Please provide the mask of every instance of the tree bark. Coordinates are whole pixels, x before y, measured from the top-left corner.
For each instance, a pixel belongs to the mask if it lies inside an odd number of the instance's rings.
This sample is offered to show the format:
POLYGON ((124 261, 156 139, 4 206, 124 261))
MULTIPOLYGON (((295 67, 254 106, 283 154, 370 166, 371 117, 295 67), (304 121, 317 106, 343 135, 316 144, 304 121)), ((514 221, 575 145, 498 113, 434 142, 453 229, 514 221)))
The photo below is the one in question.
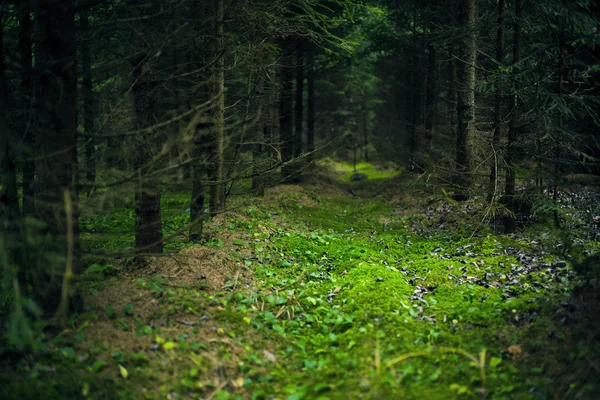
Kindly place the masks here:
MULTIPOLYGON (((411 118, 410 153, 410 159, 409 163, 413 170, 420 173, 424 171, 422 163, 422 141, 420 137, 421 133, 423 114, 424 110, 423 105, 423 99, 426 93, 423 89, 425 84, 422 64, 424 48, 424 38, 421 34, 420 42, 414 41, 415 48, 412 56, 411 77, 411 101, 410 114, 411 118), (419 45, 420 49, 416 46, 419 45)), ((416 17, 414 17, 412 23, 413 34, 416 39, 418 30, 416 17)))
MULTIPOLYGON (((264 172, 268 163, 266 158, 265 145, 265 141, 270 139, 271 134, 271 122, 269 102, 269 95, 268 82, 263 78, 259 78, 258 89, 259 97, 257 100, 258 104, 257 109, 257 114, 260 113, 259 123, 255 131, 255 143, 253 146, 253 167, 252 190, 255 196, 263 197, 265 193, 265 181, 264 172)), ((250 92, 247 96, 250 97, 250 92)))
POLYGON ((419 172, 424 172, 427 168, 428 163, 426 149, 426 134, 425 130, 427 106, 427 63, 426 54, 428 38, 426 33, 427 25, 427 19, 424 14, 421 21, 420 50, 418 53, 418 62, 420 75, 419 88, 419 109, 417 127, 416 143, 418 157, 417 159, 419 172))
MULTIPOLYGON (((46 0, 36 2, 36 69, 38 73, 36 104, 37 118, 36 163, 35 167, 37 176, 35 209, 39 219, 45 223, 48 234, 53 244, 48 248, 60 262, 55 265, 38 265, 37 281, 33 285, 40 306, 46 315, 56 310, 59 303, 64 272, 62 261, 73 255, 67 254, 77 248, 78 231, 77 204, 68 210, 67 197, 77 198, 76 191, 76 167, 77 163, 76 142, 77 119, 76 114, 77 93, 75 33, 75 8, 72 0, 46 0), (72 241, 73 245, 67 245, 72 241)), ((70 309, 77 309, 79 298, 77 292, 73 291, 69 293, 70 309)), ((78 273, 77 260, 75 260, 74 274, 78 273)))
POLYGON ((363 108, 362 112, 363 116, 363 143, 364 161, 368 163, 369 161, 369 154, 368 150, 369 140, 369 111, 366 96, 363 100, 363 108))
MULTIPOLYGON (((25 280, 24 267, 19 255, 20 215, 18 193, 16 178, 16 168, 10 147, 10 135, 6 112, 7 101, 4 48, 4 15, 0 14, 0 168, 2 172, 0 182, 1 186, 0 195, 0 250, 6 253, 0 256, 0 263, 5 263, 7 269, 15 272, 14 279, 19 288, 26 288, 25 280)), ((19 298, 14 299, 19 302, 19 298)))
POLYGON ((95 142, 94 134, 94 98, 92 82, 91 69, 92 62, 90 46, 88 9, 84 7, 80 9, 80 20, 82 37, 80 38, 81 42, 82 82, 83 111, 85 139, 85 168, 87 183, 91 185, 95 183, 96 179, 95 142))
POLYGON ((309 160, 314 160, 314 154, 312 154, 315 150, 315 70, 314 49, 311 48, 308 53, 307 64, 307 102, 307 114, 307 151, 309 154, 309 160))
MULTIPOLYGON (((501 78, 498 78, 496 83, 494 101, 494 114, 493 121, 492 144, 492 149, 494 156, 490 173, 490 180, 489 195, 490 201, 498 196, 498 184, 497 180, 499 160, 498 153, 502 129, 502 117, 503 89, 501 78)), ((496 41, 496 59, 499 64, 503 66, 504 56, 504 22, 505 0, 498 0, 497 34, 496 41)))
POLYGON ((447 100, 448 98, 449 118, 449 122, 452 129, 456 129, 458 123, 457 106, 457 100, 458 96, 457 91, 457 83, 458 79, 457 72, 455 56, 454 51, 454 47, 451 47, 449 51, 448 76, 449 83, 448 88, 448 93, 447 100))
POLYGON ((475 89, 476 73, 475 69, 477 50, 476 43, 475 26, 477 22, 477 0, 461 0, 461 12, 462 26, 466 30, 460 48, 461 61, 459 65, 459 83, 457 111, 458 117, 456 140, 456 191, 454 196, 456 200, 463 201, 469 198, 469 191, 471 184, 471 169, 470 138, 474 134, 475 110, 475 89))
POLYGON ((437 77, 438 73, 437 66, 436 47, 432 44, 428 44, 428 61, 426 89, 426 99, 424 133, 425 135, 423 149, 426 159, 430 161, 433 141, 434 129, 434 116, 437 100, 437 77))
POLYGON ((135 30, 132 40, 139 48, 139 55, 131 59, 133 85, 132 89, 134 112, 134 127, 141 132, 136 138, 137 150, 133 157, 133 169, 136 176, 135 199, 134 213, 136 217, 135 230, 135 247, 137 254, 136 261, 140 264, 145 264, 144 254, 160 254, 163 250, 162 217, 161 212, 161 182, 147 176, 154 169, 155 144, 158 140, 158 134, 154 131, 146 128, 153 125, 155 121, 155 115, 159 112, 157 105, 159 98, 157 91, 158 83, 157 67, 160 63, 158 57, 151 47, 150 42, 144 39, 137 39, 141 35, 150 35, 154 28, 148 16, 152 15, 158 5, 158 0, 153 0, 137 7, 131 7, 134 18, 140 21, 135 30))
POLYGON ((223 0, 214 0, 215 4, 216 16, 214 31, 217 39, 213 43, 212 53, 215 60, 215 65, 213 75, 211 81, 211 98, 217 97, 212 109, 214 130, 212 134, 213 144, 212 149, 213 154, 212 156, 213 164, 211 168, 211 187, 210 210, 211 216, 216 216, 224 207, 225 198, 224 191, 224 151, 225 129, 225 92, 224 54, 222 54, 224 50, 224 5, 223 0))
MULTIPOLYGON (((190 154, 192 158, 189 169, 192 185, 190 204, 190 218, 189 239, 193 242, 197 242, 201 241, 204 233, 204 225, 206 214, 206 195, 208 183, 207 179, 208 163, 210 140, 207 124, 201 122, 205 117, 204 113, 199 113, 195 116, 193 137, 191 141, 192 148, 190 154)), ((192 108, 192 98, 199 99, 200 103, 206 103, 209 99, 209 88, 203 85, 198 91, 194 91, 188 96, 184 108, 186 112, 192 108)), ((206 66, 200 59, 196 61, 195 52, 198 50, 190 50, 186 57, 187 61, 186 66, 182 68, 186 73, 195 70, 205 70, 206 66)), ((208 12, 207 8, 212 4, 197 3, 193 3, 190 12, 195 15, 204 15, 208 12)), ((200 74, 200 81, 207 81, 210 76, 205 72, 200 74)), ((202 29, 198 25, 195 29, 202 29)), ((199 51, 204 50, 200 47, 199 51)))
MULTIPOLYGON (((294 149, 294 158, 297 159, 300 157, 303 151, 303 133, 304 111, 304 80, 305 76, 304 71, 305 56, 302 44, 298 44, 296 50, 296 70, 295 115, 294 149)), ((302 166, 298 159, 295 162, 296 166, 296 173, 299 174, 302 166)))
POLYGON ((256 131, 256 143, 253 148, 253 168, 252 191, 256 197, 263 197, 265 193, 264 171, 265 161, 264 141, 271 136, 271 128, 268 121, 269 115, 268 107, 261 127, 260 125, 256 131))
MULTIPOLYGON (((516 165, 515 162, 517 147, 517 141, 520 127, 518 125, 520 112, 519 108, 516 84, 513 84, 511 104, 511 118, 509 123, 506 161, 507 165, 505 191, 506 199, 506 205, 511 213, 505 219, 505 232, 510 233, 514 232, 516 228, 516 224, 515 213, 516 209, 515 198, 515 186, 516 176, 515 169, 516 165)), ((519 69, 517 65, 521 59, 521 21, 522 15, 521 4, 521 0, 515 0, 515 15, 514 32, 513 55, 513 74, 519 69)))
POLYGON ((293 85, 293 50, 289 43, 283 43, 282 54, 279 67, 280 87, 279 112, 279 120, 281 151, 281 159, 284 164, 282 167, 282 176, 283 182, 288 183, 294 180, 294 171, 291 165, 294 150, 292 117, 293 99, 292 95, 293 85))
POLYGON ((30 0, 19 0, 18 4, 19 20, 19 36, 18 41, 21 66, 21 80, 23 123, 24 130, 23 145, 22 184, 23 207, 22 210, 24 215, 33 216, 35 213, 35 196, 34 192, 35 170, 35 123, 33 123, 32 105, 33 97, 33 75, 31 25, 31 13, 30 0))
MULTIPOLYGON (((560 135, 562 135, 564 127, 563 114, 559 109, 558 113, 557 128, 557 135, 554 146, 555 156, 554 174, 555 174, 553 185, 553 200, 556 204, 558 200, 559 183, 561 172, 561 150, 560 135)), ((558 41, 559 52, 558 71, 558 94, 559 102, 563 103, 563 79, 565 78, 564 51, 565 32, 564 23, 561 17, 560 24, 560 31, 558 41)), ((554 222, 556 227, 560 228, 561 224, 560 217, 557 209, 553 209, 553 214, 554 222)))
MULTIPOLYGON (((135 248, 140 254, 149 253, 162 253, 163 248, 162 239, 162 222, 160 202, 161 198, 160 183, 150 181, 147 176, 153 156, 152 149, 145 144, 152 138, 145 138, 153 133, 149 131, 141 133, 140 143, 134 161, 134 170, 137 176, 137 180, 135 196, 135 213, 136 217, 135 236, 135 248)), ((134 60, 133 87, 134 104, 136 120, 136 129, 142 129, 152 124, 155 106, 153 91, 157 84, 147 75, 152 72, 143 71, 147 56, 145 54, 134 60)), ((143 263, 143 257, 139 256, 138 261, 143 263)))
POLYGON ((189 237, 192 242, 197 242, 202 239, 204 223, 205 213, 206 173, 205 161, 203 157, 205 153, 203 149, 203 138, 206 138, 201 130, 196 129, 192 143, 194 148, 192 154, 193 160, 191 166, 192 188, 190 207, 190 225, 189 237))
POLYGON ((410 158, 409 164, 411 168, 415 167, 417 171, 420 170, 418 166, 418 139, 417 137, 418 133, 417 129, 418 99, 418 82, 416 70, 417 64, 417 55, 412 55, 411 78, 410 105, 410 138, 409 142, 410 158))

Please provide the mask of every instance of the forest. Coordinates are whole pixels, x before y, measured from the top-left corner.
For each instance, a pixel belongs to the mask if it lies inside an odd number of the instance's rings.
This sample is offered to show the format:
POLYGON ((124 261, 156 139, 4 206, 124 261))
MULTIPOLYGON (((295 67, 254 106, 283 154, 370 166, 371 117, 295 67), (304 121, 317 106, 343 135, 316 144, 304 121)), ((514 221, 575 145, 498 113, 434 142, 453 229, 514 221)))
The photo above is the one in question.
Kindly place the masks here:
POLYGON ((0 0, 0 399, 7 399, 600 399, 600 0, 0 0))

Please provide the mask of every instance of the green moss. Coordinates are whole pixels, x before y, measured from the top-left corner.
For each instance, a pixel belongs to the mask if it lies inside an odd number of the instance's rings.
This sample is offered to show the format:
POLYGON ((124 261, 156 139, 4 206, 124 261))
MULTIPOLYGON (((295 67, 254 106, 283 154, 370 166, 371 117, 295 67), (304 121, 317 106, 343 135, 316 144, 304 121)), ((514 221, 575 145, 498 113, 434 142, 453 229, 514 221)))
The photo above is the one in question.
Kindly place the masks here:
MULTIPOLYGON (((523 265, 514 255, 520 252, 539 255, 537 262, 555 260, 558 254, 540 254, 539 229, 514 237, 483 233, 474 235, 467 223, 449 223, 442 229, 425 215, 399 216, 390 201, 338 195, 300 207, 293 194, 275 204, 257 203, 238 212, 221 229, 228 232, 240 231, 252 237, 230 250, 236 260, 253 269, 256 287, 209 296, 196 289, 186 287, 173 290, 162 280, 143 288, 161 301, 154 319, 183 313, 189 321, 209 313, 218 337, 210 342, 218 351, 202 358, 199 368, 190 361, 208 346, 199 327, 175 334, 177 323, 151 329, 176 347, 148 357, 148 363, 131 369, 136 375, 118 389, 120 397, 141 395, 134 385, 148 384, 156 373, 171 377, 157 392, 143 394, 150 398, 161 398, 174 393, 193 396, 207 396, 217 392, 218 387, 202 378, 218 365, 217 359, 230 361, 229 379, 244 378, 244 388, 221 390, 219 396, 229 399, 236 395, 259 398, 395 398, 418 399, 489 398, 547 398, 553 395, 552 381, 561 380, 560 393, 566 393, 571 383, 583 385, 583 377, 560 377, 569 362, 575 363, 587 347, 568 340, 565 328, 556 324, 557 309, 571 288, 572 275, 536 267, 512 278, 513 270, 523 265), (511 355, 509 345, 522 350, 525 356, 511 355), (539 357, 550 347, 555 354, 539 357), (486 365, 476 366, 483 355, 486 365), (258 224, 269 227, 266 231, 257 229, 258 224), (270 218, 277 213, 276 223, 270 218)), ((115 238, 133 222, 131 210, 84 221, 87 233, 97 225, 102 231, 87 239, 89 246, 123 247, 132 237, 115 238)), ((173 231, 186 222, 187 196, 175 195, 163 198, 165 220, 173 231)), ((352 166, 338 165, 338 173, 348 179, 352 166)), ((145 322, 134 327, 143 333, 145 322)), ((548 232, 547 242, 557 238, 548 232)), ((128 355, 123 360, 136 365, 128 355)), ((359 165, 363 171, 373 166, 359 165)), ((173 245, 186 243, 180 238, 173 245)))
MULTIPOLYGON (((272 239, 277 256, 290 259, 290 267, 279 269, 276 275, 264 276, 267 285, 293 281, 287 274, 297 277, 304 271, 309 274, 305 281, 298 283, 297 293, 304 297, 299 310, 305 320, 299 324, 288 322, 282 336, 284 342, 302 343, 302 353, 285 356, 290 367, 273 377, 274 393, 281 388, 308 382, 308 387, 318 387, 325 377, 336 384, 329 387, 333 399, 363 392, 371 397, 444 398, 476 396, 482 384, 479 373, 467 357, 436 353, 435 348, 455 348, 477 357, 482 349, 487 349, 488 357, 502 358, 507 346, 519 343, 526 334, 521 329, 525 315, 545 312, 536 299, 545 296, 554 296, 554 288, 561 290, 555 279, 549 283, 550 290, 533 288, 532 281, 544 281, 544 271, 535 271, 520 278, 519 284, 511 288, 520 297, 506 300, 505 284, 512 265, 519 265, 512 253, 504 254, 505 249, 511 248, 526 252, 537 251, 531 240, 489 235, 465 238, 462 233, 432 231, 428 237, 416 235, 405 230, 412 222, 404 220, 380 221, 392 218, 393 210, 389 205, 349 198, 323 199, 320 204, 296 210, 287 217, 298 222, 298 226, 272 239), (423 350, 432 352, 429 356, 410 358, 393 368, 376 373, 375 355, 378 351, 381 363, 403 354, 423 350), (486 286, 469 282, 487 277, 495 284, 486 286), (428 288, 426 292, 414 297, 420 287, 428 288)), ((519 370, 519 365, 506 360, 487 372, 486 389, 494 399, 529 391, 536 379, 519 370)), ((548 323, 540 317, 540 325, 548 323)))
POLYGON ((349 183, 351 176, 357 173, 366 175, 368 180, 372 181, 377 180, 382 180, 387 179, 399 174, 402 171, 392 168, 384 168, 368 163, 362 162, 356 164, 356 170, 353 164, 347 163, 334 163, 332 168, 342 174, 342 180, 349 183))

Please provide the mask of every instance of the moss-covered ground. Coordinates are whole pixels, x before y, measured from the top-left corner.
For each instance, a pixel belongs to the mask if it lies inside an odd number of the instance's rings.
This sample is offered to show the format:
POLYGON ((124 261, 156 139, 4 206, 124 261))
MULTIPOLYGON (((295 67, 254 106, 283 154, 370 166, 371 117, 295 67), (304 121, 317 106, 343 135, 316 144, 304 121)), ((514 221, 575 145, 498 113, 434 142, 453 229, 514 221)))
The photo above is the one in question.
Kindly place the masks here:
MULTIPOLYGON (((87 312, 73 319, 71 329, 47 337, 42 356, 24 358, 12 371, 3 370, 0 382, 5 398, 214 399, 446 399, 459 398, 526 399, 599 398, 600 348, 596 319, 597 301, 573 293, 577 278, 560 251, 561 235, 545 225, 533 225, 509 237, 477 224, 481 212, 475 202, 457 205, 423 189, 415 177, 360 164, 358 170, 371 178, 351 185, 352 166, 335 164, 332 184, 316 180, 300 185, 281 186, 268 191, 265 199, 244 200, 209 225, 207 244, 192 247, 176 234, 167 248, 174 255, 156 260, 148 268, 135 270, 125 262, 98 261, 86 272, 87 312)), ((132 212, 128 209, 99 219, 82 220, 84 249, 114 252, 131 245, 132 212)), ((184 195, 174 195, 165 199, 167 228, 174 232, 186 223, 184 195)), ((599 243, 588 237, 580 243, 594 249, 599 243)))

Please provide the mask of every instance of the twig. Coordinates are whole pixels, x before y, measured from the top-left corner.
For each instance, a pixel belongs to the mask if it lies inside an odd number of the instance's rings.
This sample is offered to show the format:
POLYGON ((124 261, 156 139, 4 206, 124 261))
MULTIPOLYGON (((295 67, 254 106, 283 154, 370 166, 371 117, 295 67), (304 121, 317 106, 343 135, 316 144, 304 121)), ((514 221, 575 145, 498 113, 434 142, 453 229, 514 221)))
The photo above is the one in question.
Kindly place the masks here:
POLYGON ((285 290, 293 286, 305 278, 308 274, 307 272, 302 273, 299 278, 287 285, 281 288, 277 288, 274 290, 266 294, 270 294, 277 293, 280 291, 281 291, 285 290))
POLYGON ((223 389, 223 388, 229 384, 229 381, 225 381, 225 382, 217 387, 214 392, 210 395, 204 400, 211 400, 215 397, 216 393, 223 389))

